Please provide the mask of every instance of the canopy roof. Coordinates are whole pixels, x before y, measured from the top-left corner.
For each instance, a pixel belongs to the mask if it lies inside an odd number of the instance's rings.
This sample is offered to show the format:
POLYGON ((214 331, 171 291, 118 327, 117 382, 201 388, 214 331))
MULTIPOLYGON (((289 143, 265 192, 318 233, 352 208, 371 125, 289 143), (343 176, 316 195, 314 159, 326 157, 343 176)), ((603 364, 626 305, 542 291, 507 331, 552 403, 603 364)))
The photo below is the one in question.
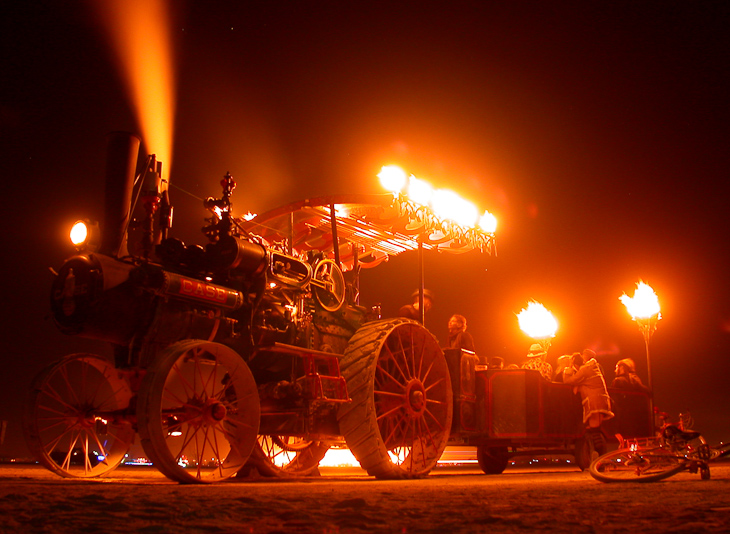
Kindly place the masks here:
POLYGON ((455 253, 463 253, 477 248, 492 253, 494 246, 494 236, 475 229, 465 230, 447 221, 439 221, 427 207, 420 207, 390 194, 372 195, 349 195, 327 196, 295 202, 258 215, 249 221, 242 221, 240 226, 248 232, 262 237, 270 244, 287 242, 291 239, 291 249, 300 253, 312 250, 321 251, 331 257, 334 253, 332 223, 329 210, 334 206, 340 258, 344 268, 352 268, 355 248, 361 267, 373 267, 388 258, 409 250, 416 250, 421 240, 424 249, 433 249, 455 253))

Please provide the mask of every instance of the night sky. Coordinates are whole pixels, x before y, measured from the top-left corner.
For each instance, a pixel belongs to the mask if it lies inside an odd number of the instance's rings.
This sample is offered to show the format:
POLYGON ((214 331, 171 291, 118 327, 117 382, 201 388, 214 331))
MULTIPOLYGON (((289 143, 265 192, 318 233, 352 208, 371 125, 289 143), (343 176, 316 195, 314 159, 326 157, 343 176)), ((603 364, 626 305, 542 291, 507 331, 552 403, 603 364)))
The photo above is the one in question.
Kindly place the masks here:
MULTIPOLYGON (((449 315, 465 314, 479 353, 519 363, 531 342, 519 329, 515 315, 533 299, 545 305, 560 323, 548 360, 588 347, 596 350, 610 382, 616 360, 632 356, 646 382, 644 339, 617 298, 643 280, 659 294, 663 318, 650 344, 656 405, 673 414, 690 410, 699 429, 713 440, 730 439, 730 262, 729 185, 730 3, 722 1, 427 2, 242 1, 173 2, 176 96, 172 167, 166 166, 175 210, 174 236, 204 245, 202 197, 220 196, 219 179, 229 170, 237 181, 233 212, 261 212, 295 200, 332 193, 381 193, 376 176, 382 165, 395 164, 439 187, 448 187, 498 216, 498 256, 426 254, 426 285, 436 293, 436 304, 425 323, 444 342, 449 315)), ((18 424, 29 382, 43 367, 70 352, 109 352, 102 344, 59 334, 49 317, 50 271, 73 253, 66 236, 71 223, 81 217, 101 218, 106 134, 116 131, 141 131, 100 22, 87 2, 14 0, 0 7, 0 108, 3 199, 4 346, 0 376, 0 418, 10 421, 2 458, 25 453, 18 424)), ((416 254, 409 253, 363 275, 362 304, 382 303, 384 315, 394 315, 417 285, 416 254)), ((157 150, 143 141, 144 154, 157 150)))

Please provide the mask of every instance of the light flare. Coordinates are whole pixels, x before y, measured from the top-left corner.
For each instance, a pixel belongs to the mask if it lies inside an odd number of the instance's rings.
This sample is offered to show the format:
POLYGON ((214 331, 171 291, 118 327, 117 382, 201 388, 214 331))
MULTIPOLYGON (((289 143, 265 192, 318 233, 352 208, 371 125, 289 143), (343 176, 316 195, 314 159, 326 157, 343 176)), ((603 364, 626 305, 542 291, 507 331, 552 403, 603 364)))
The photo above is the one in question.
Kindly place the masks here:
POLYGON ((497 226, 497 218, 492 214, 487 211, 486 210, 479 220, 479 225, 481 229, 485 232, 490 233, 495 233, 497 226))
POLYGON ((88 235, 88 231, 87 226, 84 221, 77 221, 73 226, 70 232, 70 238, 73 245, 77 246, 83 244, 86 240, 88 235))
POLYGON ((465 200, 453 191, 441 189, 433 192, 431 204, 434 212, 437 216, 443 219, 450 220, 466 228, 474 227, 478 218, 478 209, 470 202, 465 200))
POLYGON ((529 301, 527 308, 523 308, 517 317, 520 329, 531 338, 536 339, 546 339, 554 337, 558 328, 558 324, 552 313, 545 308, 542 304, 534 301, 529 301))
POLYGON ((658 319, 661 319, 660 308, 658 297, 652 287, 642 281, 639 281, 633 297, 630 297, 624 293, 619 299, 625 306, 632 319, 644 319, 652 317, 656 315, 658 319))
MULTIPOLYGON (((172 139, 175 103, 173 62, 170 26, 171 19, 167 0, 105 0, 91 3, 96 7, 110 38, 112 47, 117 57, 142 134, 149 152, 156 154, 158 161, 164 162, 169 174, 172 164, 172 139)), ((161 187, 166 190, 166 182, 161 187)))
POLYGON ((411 175, 409 179, 407 195, 411 201, 422 206, 428 206, 432 200, 433 190, 429 183, 423 180, 419 179, 412 175, 411 175))
POLYGON ((325 455, 325 457, 320 461, 319 465, 329 467, 359 467, 360 465, 349 449, 330 448, 325 455))
POLYGON ((380 173, 377 175, 383 188, 392 193, 397 194, 403 190, 407 181, 407 175, 401 168, 395 165, 382 166, 380 173))

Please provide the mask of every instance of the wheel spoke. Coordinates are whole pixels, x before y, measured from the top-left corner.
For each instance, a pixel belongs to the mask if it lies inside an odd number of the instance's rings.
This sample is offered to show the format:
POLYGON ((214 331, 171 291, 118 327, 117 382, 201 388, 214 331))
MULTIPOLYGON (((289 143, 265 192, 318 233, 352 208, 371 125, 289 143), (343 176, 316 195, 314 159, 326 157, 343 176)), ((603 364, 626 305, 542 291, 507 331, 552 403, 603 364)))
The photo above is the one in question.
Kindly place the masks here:
MULTIPOLYGON (((413 377, 419 377, 420 373, 416 365, 416 348, 417 344, 414 336, 416 329, 411 327, 409 330, 410 345, 411 367, 413 371, 413 377)), ((422 352, 419 356, 419 364, 422 359, 422 352)), ((421 349, 423 348, 421 345, 421 349)))
POLYGON ((138 412, 140 431, 145 452, 165 475, 181 482, 214 482, 230 477, 242 467, 256 442, 260 412, 257 386, 246 364, 234 350, 216 343, 206 341, 188 340, 175 344, 153 361, 142 384, 138 412))
POLYGON ((398 393, 387 391, 379 390, 375 390, 374 393, 376 395, 388 396, 395 397, 400 399, 405 400, 405 398, 403 393, 398 393))
POLYGON ((134 437, 134 428, 125 417, 124 410, 128 407, 131 394, 130 387, 107 360, 91 354, 79 354, 69 356, 51 365, 37 377, 31 390, 30 408, 23 423, 29 447, 43 465, 52 471, 64 477, 95 477, 113 470, 123 459, 134 437))
MULTIPOLYGON (((383 365, 387 362, 392 363, 395 367, 401 376, 404 382, 407 382, 410 377, 401 367, 398 363, 397 355, 403 355, 403 350, 401 345, 401 351, 397 354, 393 352, 390 347, 386 344, 383 349, 388 353, 389 357, 378 360, 378 368, 382 368, 383 365)), ((397 382, 397 378, 393 380, 397 382)))
POLYGON ((425 391, 427 392, 432 389, 436 386, 446 381, 448 379, 444 377, 441 377, 429 386, 425 386, 425 391))
MULTIPOLYGON (((397 378, 396 378, 390 373, 386 370, 380 365, 378 365, 378 371, 387 378, 394 384, 398 387, 402 389, 406 389, 403 383, 399 382, 397 378)), ((379 383, 379 384, 382 388, 385 385, 379 383)))
POLYGON ((400 350, 398 354, 402 357, 403 363, 406 371, 404 377, 407 381, 414 376, 410 368, 409 370, 407 353, 403 343, 403 339, 402 335, 396 335, 397 340, 400 347, 400 350))
POLYGON ((402 409, 402 406, 395 406, 386 412, 379 414, 376 418, 377 421, 381 421, 380 420, 385 418, 389 418, 390 415, 402 409))
POLYGON ((423 414, 428 414, 433 420, 433 421, 438 427, 438 431, 443 432, 445 429, 441 422, 431 411, 431 410, 426 409, 423 414))

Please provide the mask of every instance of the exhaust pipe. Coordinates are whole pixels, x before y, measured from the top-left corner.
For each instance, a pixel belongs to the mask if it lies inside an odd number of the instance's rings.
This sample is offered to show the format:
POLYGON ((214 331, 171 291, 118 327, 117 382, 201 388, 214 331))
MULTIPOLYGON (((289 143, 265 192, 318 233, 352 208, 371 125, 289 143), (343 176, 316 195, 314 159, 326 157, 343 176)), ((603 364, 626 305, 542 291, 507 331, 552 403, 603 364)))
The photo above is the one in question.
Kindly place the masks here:
POLYGON ((141 141, 137 136, 126 132, 112 132, 107 137, 107 154, 105 176, 105 192, 104 219, 100 253, 118 258, 128 256, 126 231, 131 214, 131 202, 137 163, 138 153, 141 141))

